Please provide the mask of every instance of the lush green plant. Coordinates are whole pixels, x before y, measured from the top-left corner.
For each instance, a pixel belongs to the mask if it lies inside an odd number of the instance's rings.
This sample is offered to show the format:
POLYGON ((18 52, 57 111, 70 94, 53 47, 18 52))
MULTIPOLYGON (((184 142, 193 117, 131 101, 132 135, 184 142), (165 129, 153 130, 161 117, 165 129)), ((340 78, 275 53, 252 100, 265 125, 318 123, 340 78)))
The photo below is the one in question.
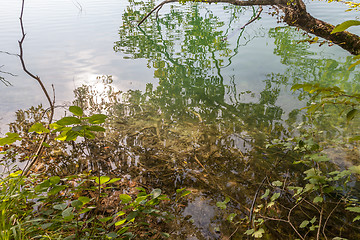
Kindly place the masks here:
MULTIPOLYGON (((35 174, 24 176, 20 170, 15 172, 4 173, 0 183, 0 239, 129 239, 155 236, 169 238, 169 234, 156 230, 154 223, 171 219, 171 216, 159 208, 162 203, 170 200, 166 195, 162 194, 160 189, 154 189, 150 194, 143 188, 137 188, 138 193, 135 198, 130 194, 118 194, 117 187, 120 178, 111 178, 107 176, 93 176, 89 173, 61 177, 35 174)), ((73 141, 80 137, 91 139, 95 139, 95 132, 105 132, 104 128, 99 125, 105 122, 106 116, 102 114, 97 114, 85 117, 82 109, 72 105, 68 110, 75 116, 65 117, 50 125, 50 130, 40 123, 35 123, 30 127, 29 132, 34 132, 38 134, 60 133, 55 139, 61 141, 73 141)), ((4 154, 9 150, 9 146, 22 138, 16 133, 7 133, 5 138, 0 138, 0 145, 6 146, 7 151, 0 152, 4 154)), ((185 196, 191 192, 181 188, 178 192, 178 198, 185 196)), ((52 146, 42 143, 48 147, 52 146)), ((6 149, 1 147, 1 151, 6 149)))

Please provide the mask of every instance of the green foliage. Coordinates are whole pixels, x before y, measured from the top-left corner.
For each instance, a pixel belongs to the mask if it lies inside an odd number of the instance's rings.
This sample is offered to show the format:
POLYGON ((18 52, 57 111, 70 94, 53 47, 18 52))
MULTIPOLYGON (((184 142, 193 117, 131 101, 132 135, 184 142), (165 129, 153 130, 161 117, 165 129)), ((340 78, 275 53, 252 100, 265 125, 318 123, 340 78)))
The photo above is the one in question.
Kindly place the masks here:
POLYGON ((339 24, 335 27, 331 33, 333 34, 336 33, 344 31, 350 27, 355 26, 356 26, 360 25, 360 21, 356 20, 349 20, 344 22, 340 24, 339 24))
POLYGON ((161 189, 155 189, 149 194, 142 188, 138 188, 139 192, 134 200, 127 194, 119 195, 123 206, 121 211, 106 215, 101 210, 101 199, 108 198, 109 191, 103 193, 100 199, 90 192, 96 193, 98 183, 110 186, 120 180, 119 178, 111 178, 107 176, 96 177, 92 177, 87 174, 63 177, 55 176, 43 179, 39 174, 26 178, 21 176, 21 171, 10 174, 2 180, 0 186, 0 217, 1 221, 0 228, 0 239, 44 239, 48 237, 52 239, 129 239, 135 237, 138 232, 151 237, 154 233, 154 229, 148 228, 151 222, 145 223, 151 218, 161 218, 165 220, 171 219, 169 215, 157 208, 162 202, 171 200, 165 195, 161 193, 161 189))

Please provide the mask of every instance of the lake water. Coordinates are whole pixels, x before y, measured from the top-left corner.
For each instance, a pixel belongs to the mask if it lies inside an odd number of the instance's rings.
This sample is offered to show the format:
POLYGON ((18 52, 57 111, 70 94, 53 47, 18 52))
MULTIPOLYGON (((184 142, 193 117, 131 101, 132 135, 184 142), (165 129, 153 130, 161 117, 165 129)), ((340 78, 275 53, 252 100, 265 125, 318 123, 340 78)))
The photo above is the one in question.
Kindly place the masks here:
MULTIPOLYGON (((259 7, 235 7, 224 4, 170 4, 162 8, 157 19, 153 16, 145 21, 140 29, 135 24, 154 4, 120 0, 51 0, 34 0, 26 2, 24 17, 25 30, 27 34, 24 45, 24 55, 28 69, 40 77, 48 89, 54 84, 57 106, 70 106, 75 99, 79 103, 86 101, 92 102, 88 108, 103 109, 101 99, 108 103, 116 90, 124 92, 108 113, 113 120, 110 124, 114 131, 106 137, 112 141, 101 142, 109 152, 101 154, 102 170, 111 172, 115 169, 131 178, 142 176, 139 181, 145 184, 150 183, 166 190, 187 187, 194 193, 187 205, 177 216, 186 218, 191 215, 191 221, 184 223, 174 222, 177 235, 188 234, 186 239, 220 239, 220 230, 229 236, 234 230, 227 227, 215 202, 224 200, 223 193, 232 196, 232 208, 241 211, 241 207, 250 204, 264 173, 282 161, 287 155, 264 148, 272 139, 292 136, 292 129, 301 117, 297 109, 304 107, 309 100, 289 90, 293 84, 307 82, 341 86, 350 92, 360 88, 358 67, 351 71, 347 70, 352 62, 350 54, 339 47, 309 43, 310 36, 295 28, 286 26, 272 8, 264 7, 260 18, 243 28, 257 13, 259 7)), ((47 107, 46 98, 35 81, 23 73, 19 59, 12 55, 19 52, 18 41, 21 37, 19 21, 21 2, 0 0, 3 4, 0 10, 0 52, 0 69, 18 76, 0 73, 10 85, 0 84, 0 120, 1 134, 7 132, 7 124, 15 119, 14 111, 42 104, 47 107)), ((311 1, 306 3, 309 11, 313 16, 333 24, 356 18, 357 12, 344 12, 348 8, 342 4, 311 1)), ((71 172, 87 170, 89 163, 77 156, 78 163, 55 163, 71 172)), ((291 162, 277 167, 276 172, 285 176, 292 167, 291 162)), ((315 122, 326 132, 337 128, 324 122, 315 122)), ((354 27, 353 32, 360 34, 359 30, 354 27)), ((59 117, 64 110, 58 110, 59 117)))
MULTIPOLYGON (((55 88, 57 104, 69 103, 73 96, 72 91, 83 84, 97 84, 96 76, 112 75, 114 81, 113 86, 120 90, 137 89, 144 90, 146 83, 158 84, 152 67, 147 66, 147 60, 142 58, 134 60, 124 59, 125 54, 120 51, 114 53, 114 43, 119 40, 119 28, 123 23, 122 15, 128 5, 127 1, 98 0, 82 1, 59 0, 51 1, 36 0, 26 2, 24 18, 25 28, 27 35, 24 46, 26 63, 31 71, 40 76, 48 88, 53 84, 55 88)), ((253 39, 247 43, 245 39, 241 39, 240 46, 238 52, 231 60, 231 64, 221 71, 228 83, 231 76, 235 76, 234 81, 239 91, 258 91, 264 87, 263 81, 266 74, 273 72, 281 72, 288 67, 281 63, 281 56, 274 54, 274 39, 268 36, 268 29, 278 26, 277 19, 267 14, 268 10, 264 10, 261 21, 256 21, 245 29, 244 38, 253 39)), ((3 75, 13 86, 0 85, 0 109, 2 132, 6 131, 4 125, 8 123, 16 110, 25 108, 45 102, 45 98, 37 84, 22 72, 18 57, 0 54, 1 70, 18 75, 15 77, 3 75)), ((19 52, 18 44, 21 34, 18 17, 20 12, 21 1, 3 1, 0 11, 0 19, 2 23, 0 27, 0 50, 16 54, 19 52)), ((313 15, 331 23, 336 24, 346 19, 352 19, 355 13, 345 13, 346 7, 338 3, 308 2, 308 9, 313 15)), ((307 51, 314 51, 319 56, 323 55, 338 59, 344 58, 350 54, 337 47, 321 47, 313 46, 307 51)), ((228 40, 229 49, 234 49, 240 27, 247 22, 252 13, 251 8, 242 14, 241 19, 232 24, 232 32, 228 40)), ((229 23, 231 16, 223 11, 224 4, 218 4, 204 7, 221 18, 225 24, 229 23)), ((286 99, 284 104, 290 109, 298 104, 295 100, 286 99)), ((168 5, 160 11, 160 16, 165 15, 170 10, 168 5)), ((177 9, 189 7, 173 4, 177 9)), ((181 35, 182 30, 168 34, 181 35)))

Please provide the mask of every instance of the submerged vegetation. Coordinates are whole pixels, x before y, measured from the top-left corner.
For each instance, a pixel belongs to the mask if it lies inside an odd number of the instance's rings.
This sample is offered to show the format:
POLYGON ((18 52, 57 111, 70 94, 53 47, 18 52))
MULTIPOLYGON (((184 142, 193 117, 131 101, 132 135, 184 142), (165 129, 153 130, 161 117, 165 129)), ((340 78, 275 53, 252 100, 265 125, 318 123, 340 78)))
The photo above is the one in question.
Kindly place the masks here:
MULTIPOLYGON (((51 108, 45 109, 41 106, 16 111, 16 120, 9 124, 9 132, 0 141, 1 165, 3 169, 0 185, 0 239, 232 239, 258 238, 269 239, 360 239, 360 168, 358 145, 360 138, 358 113, 360 101, 358 75, 349 56, 345 62, 317 57, 309 49, 309 42, 317 42, 293 28, 281 27, 270 29, 267 35, 274 40, 274 52, 286 68, 282 73, 270 72, 262 82, 263 90, 238 92, 233 75, 227 83, 224 71, 231 65, 241 46, 247 44, 244 27, 231 32, 246 8, 230 6, 224 8, 232 17, 228 26, 208 10, 204 14, 199 4, 192 4, 184 11, 172 10, 161 18, 152 16, 140 27, 134 29, 133 22, 155 7, 154 1, 140 2, 130 0, 119 30, 119 38, 113 49, 132 59, 146 59, 149 67, 153 68, 158 85, 147 84, 145 91, 131 90, 123 92, 114 89, 111 76, 100 76, 102 91, 97 90, 94 86, 84 85, 74 90, 75 100, 61 113, 44 89, 51 108), (306 107, 289 111, 278 105, 282 88, 291 88, 293 93, 306 107), (170 32, 187 29, 180 37, 174 37, 170 32), (62 117, 53 123, 54 110, 62 117), (235 47, 229 43, 231 37, 235 38, 235 47)), ((258 20, 260 11, 252 7, 252 15, 248 23, 258 20)), ((39 77, 30 73, 31 77, 43 85, 39 77)), ((25 36, 22 24, 23 37, 20 43, 20 49, 25 36)), ((23 69, 28 71, 24 62, 23 69)), ((257 32, 250 39, 257 37, 257 32)))

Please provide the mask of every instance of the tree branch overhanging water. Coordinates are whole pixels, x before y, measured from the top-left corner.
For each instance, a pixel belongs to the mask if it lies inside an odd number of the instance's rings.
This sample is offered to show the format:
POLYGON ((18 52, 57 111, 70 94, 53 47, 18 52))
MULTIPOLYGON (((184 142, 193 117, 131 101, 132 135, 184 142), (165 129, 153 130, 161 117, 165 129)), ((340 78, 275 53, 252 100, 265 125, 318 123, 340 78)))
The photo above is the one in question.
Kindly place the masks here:
MULTIPOLYGON (((210 3, 226 3, 238 6, 256 6, 254 5, 263 6, 275 6, 282 10, 285 15, 283 20, 290 26, 294 26, 320 37, 332 42, 352 54, 356 55, 360 54, 360 37, 347 31, 331 34, 335 26, 314 17, 309 14, 306 9, 306 6, 302 0, 289 1, 287 0, 252 0, 248 1, 230 0, 200 0, 199 2, 210 3)), ((153 8, 138 24, 139 27, 154 11, 159 11, 165 4, 177 2, 184 2, 180 0, 165 0, 153 8)))

